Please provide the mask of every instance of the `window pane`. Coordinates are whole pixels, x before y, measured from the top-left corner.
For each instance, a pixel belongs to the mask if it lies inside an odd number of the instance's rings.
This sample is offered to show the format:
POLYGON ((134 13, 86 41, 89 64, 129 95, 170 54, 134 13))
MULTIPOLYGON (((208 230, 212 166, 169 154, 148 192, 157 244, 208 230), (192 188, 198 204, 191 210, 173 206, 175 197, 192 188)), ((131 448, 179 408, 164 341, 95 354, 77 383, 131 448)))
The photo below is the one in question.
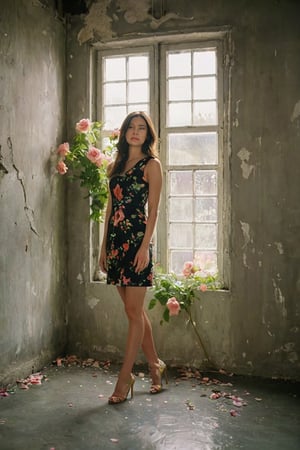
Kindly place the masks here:
POLYGON ((191 100, 191 81, 188 77, 188 79, 182 79, 170 80, 169 83, 169 100, 173 101, 180 100, 191 100))
POLYGON ((187 249, 192 249, 193 243, 193 234, 192 230, 193 228, 192 224, 181 224, 171 223, 169 229, 169 243, 171 248, 176 249, 180 248, 187 249))
POLYGON ((149 72, 148 57, 146 56, 130 56, 128 59, 128 74, 130 79, 144 79, 149 77, 149 72))
POLYGON ((216 78, 214 77, 203 77, 199 78, 194 78, 193 83, 193 98, 198 100, 201 99, 201 100, 216 99, 216 78))
POLYGON ((196 171, 195 174, 195 194, 198 195, 216 195, 217 193, 217 173, 215 170, 211 170, 207 171, 203 170, 204 171, 196 171))
POLYGON ((194 105, 193 117, 194 125, 216 125, 217 123, 217 104, 215 101, 209 102, 195 102, 194 105))
POLYGON ((169 104, 168 109, 168 125, 171 126, 175 127, 176 126, 180 126, 191 125, 192 116, 191 113, 191 103, 189 102, 184 102, 180 103, 173 103, 169 104))
POLYGON ((104 61, 105 61, 104 68, 104 80, 107 81, 123 80, 126 79, 126 60, 123 56, 119 58, 105 58, 104 61))
POLYGON ((129 82, 128 85, 128 102, 130 103, 137 102, 141 103, 142 102, 148 102, 149 96, 148 82, 146 81, 140 81, 136 82, 129 82))
POLYGON ((107 130, 112 130, 116 128, 120 128, 121 125, 126 115, 126 106, 121 106, 117 107, 104 107, 104 129, 107 130))
POLYGON ((191 54, 192 53, 188 52, 180 53, 169 53, 168 56, 168 77, 173 76, 182 76, 191 75, 191 54))
POLYGON ((195 218, 197 221, 204 222, 216 222, 217 220, 217 198, 215 197, 199 197, 195 199, 195 218))
POLYGON ((175 221, 179 221, 192 222, 193 220, 193 198, 180 198, 176 197, 170 199, 169 206, 170 207, 169 214, 170 220, 174 222, 175 221))
POLYGON ((193 195, 193 184, 192 171, 171 171, 170 174, 170 193, 172 196, 179 195, 193 195))
POLYGON ((196 251, 195 253, 194 260, 195 262, 201 269, 206 270, 214 274, 218 273, 217 266, 217 253, 213 252, 201 251, 196 251))
POLYGON ((134 103, 136 104, 128 104, 128 113, 133 112, 139 111, 143 111, 149 114, 149 104, 140 104, 134 103))
POLYGON ((169 164, 174 165, 181 165, 212 164, 216 164, 218 160, 217 134, 213 132, 211 133, 203 133, 169 134, 168 139, 168 156, 169 164))
POLYGON ((188 261, 192 261, 193 259, 193 255, 192 251, 173 251, 173 249, 170 253, 170 259, 169 263, 170 267, 170 270, 176 273, 177 274, 182 274, 183 267, 185 262, 188 261))
POLYGON ((194 75, 207 74, 215 74, 216 72, 216 52, 214 51, 198 51, 193 54, 194 75))
POLYGON ((124 83, 109 83, 104 86, 104 104, 108 105, 117 104, 125 104, 126 102, 126 84, 124 83))
POLYGON ((199 249, 209 250, 213 250, 217 248, 217 225, 215 224, 196 224, 195 229, 195 247, 199 249))

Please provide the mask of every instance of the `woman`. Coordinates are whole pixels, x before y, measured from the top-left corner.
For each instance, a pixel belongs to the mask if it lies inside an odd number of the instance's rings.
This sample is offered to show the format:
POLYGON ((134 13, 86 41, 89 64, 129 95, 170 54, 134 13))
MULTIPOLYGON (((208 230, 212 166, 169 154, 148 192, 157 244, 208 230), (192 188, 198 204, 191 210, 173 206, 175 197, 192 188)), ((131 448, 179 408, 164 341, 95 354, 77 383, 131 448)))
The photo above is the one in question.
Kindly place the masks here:
POLYGON ((161 165, 156 153, 156 145, 157 139, 152 120, 143 112, 135 112, 129 114, 125 119, 121 127, 117 148, 118 152, 115 160, 108 168, 110 194, 108 202, 105 222, 104 237, 102 244, 99 263, 101 270, 107 273, 107 283, 116 285, 124 305, 129 324, 124 360, 122 365, 114 392, 109 399, 109 404, 117 404, 125 401, 129 393, 133 394, 134 377, 131 373, 138 351, 141 345, 149 365, 152 381, 150 393, 155 394, 162 391, 162 375, 166 373, 166 364, 159 359, 154 344, 151 325, 144 309, 144 302, 147 286, 152 286, 152 263, 151 240, 156 225, 162 182, 162 174, 161 165), (145 210, 147 204, 147 217, 145 210))

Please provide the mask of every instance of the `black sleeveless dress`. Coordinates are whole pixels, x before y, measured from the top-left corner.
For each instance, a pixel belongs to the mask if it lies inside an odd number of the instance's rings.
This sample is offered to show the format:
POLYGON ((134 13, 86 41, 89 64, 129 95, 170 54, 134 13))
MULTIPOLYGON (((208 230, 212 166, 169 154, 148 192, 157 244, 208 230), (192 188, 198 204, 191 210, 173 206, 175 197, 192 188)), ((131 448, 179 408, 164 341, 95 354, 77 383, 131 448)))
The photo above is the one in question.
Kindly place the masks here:
POLYGON ((153 274, 152 251, 152 246, 150 243, 150 261, 148 266, 141 273, 136 273, 133 265, 134 259, 143 239, 145 231, 147 218, 145 210, 148 198, 149 186, 144 177, 144 170, 147 163, 152 157, 147 156, 139 161, 130 169, 122 175, 113 176, 110 180, 109 185, 112 201, 112 211, 108 222, 107 241, 107 284, 122 286, 152 286, 153 274))

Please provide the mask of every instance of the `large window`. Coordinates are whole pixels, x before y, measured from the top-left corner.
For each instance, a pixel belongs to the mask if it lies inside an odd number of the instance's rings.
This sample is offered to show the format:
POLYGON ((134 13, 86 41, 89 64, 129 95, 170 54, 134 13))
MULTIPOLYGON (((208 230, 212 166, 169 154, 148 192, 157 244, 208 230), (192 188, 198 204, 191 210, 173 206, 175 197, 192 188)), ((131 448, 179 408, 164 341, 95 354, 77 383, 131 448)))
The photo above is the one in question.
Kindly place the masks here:
POLYGON ((97 114, 104 122, 104 136, 120 126, 126 115, 131 111, 144 110, 152 116, 160 137, 160 156, 164 171, 164 182, 156 243, 157 251, 157 260, 166 270, 181 273, 184 262, 192 260, 202 268, 217 272, 223 277, 224 251, 227 233, 224 195, 224 160, 225 150, 223 129, 225 114, 223 88, 223 52, 222 39, 208 41, 186 42, 179 44, 161 42, 150 46, 111 50, 98 50, 97 106, 97 114))

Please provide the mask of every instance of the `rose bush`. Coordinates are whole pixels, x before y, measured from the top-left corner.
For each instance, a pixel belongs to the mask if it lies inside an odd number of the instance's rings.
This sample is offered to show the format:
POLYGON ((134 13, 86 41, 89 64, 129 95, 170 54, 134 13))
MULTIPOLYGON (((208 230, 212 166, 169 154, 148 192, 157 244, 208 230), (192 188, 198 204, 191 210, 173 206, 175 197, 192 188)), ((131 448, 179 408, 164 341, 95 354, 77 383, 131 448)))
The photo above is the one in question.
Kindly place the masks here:
POLYGON ((88 119, 82 119, 75 125, 76 134, 71 143, 66 142, 59 145, 57 149, 57 153, 59 159, 56 166, 57 172, 61 175, 65 175, 68 171, 69 178, 73 180, 79 179, 81 186, 87 189, 90 200, 91 218, 95 221, 102 221, 104 209, 108 198, 108 190, 107 167, 112 158, 119 135, 118 130, 115 130, 109 138, 109 142, 107 146, 101 150, 96 147, 98 140, 99 142, 102 126, 101 122, 92 122, 88 119))
POLYGON ((156 267, 154 278, 154 284, 152 288, 154 295, 149 303, 148 308, 153 309, 157 303, 163 306, 161 325, 164 321, 169 322, 171 316, 175 316, 183 311, 188 315, 188 320, 197 336, 198 341, 204 352, 207 360, 210 360, 195 322, 192 316, 192 306, 195 300, 200 300, 200 292, 204 292, 208 290, 220 289, 221 285, 216 274, 212 274, 203 270, 198 267, 191 261, 186 261, 182 271, 182 277, 173 273, 164 273, 160 267, 156 267))

